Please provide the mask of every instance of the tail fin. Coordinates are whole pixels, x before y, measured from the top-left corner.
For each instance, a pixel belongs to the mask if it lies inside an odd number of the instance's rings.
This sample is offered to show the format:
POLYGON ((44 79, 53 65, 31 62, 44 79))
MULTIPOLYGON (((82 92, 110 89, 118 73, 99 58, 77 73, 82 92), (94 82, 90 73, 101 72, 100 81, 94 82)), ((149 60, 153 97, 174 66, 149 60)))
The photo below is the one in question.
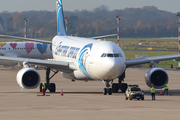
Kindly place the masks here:
POLYGON ((67 36, 67 35, 64 22, 63 8, 62 5, 62 0, 56 0, 56 5, 57 19, 57 32, 59 36, 67 36))

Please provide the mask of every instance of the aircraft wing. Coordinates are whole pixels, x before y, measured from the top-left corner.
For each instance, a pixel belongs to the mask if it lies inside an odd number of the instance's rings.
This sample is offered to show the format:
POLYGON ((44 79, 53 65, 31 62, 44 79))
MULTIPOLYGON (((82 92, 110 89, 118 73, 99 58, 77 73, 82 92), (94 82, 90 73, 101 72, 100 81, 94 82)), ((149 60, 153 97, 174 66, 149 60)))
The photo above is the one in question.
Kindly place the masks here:
POLYGON ((69 62, 58 61, 44 60, 35 59, 23 58, 18 58, 18 57, 16 58, 12 57, 8 57, 0 56, 0 60, 3 61, 7 61, 20 62, 24 62, 29 64, 38 65, 46 67, 57 70, 68 73, 70 73, 75 70, 77 69, 75 65, 73 63, 69 62))
POLYGON ((16 39, 24 40, 29 41, 40 42, 41 43, 52 44, 52 41, 41 40, 28 38, 20 37, 13 36, 5 35, 1 35, 0 33, 0 37, 4 37, 16 39))
POLYGON ((154 57, 150 57, 138 59, 127 60, 126 63, 126 68, 131 67, 137 65, 149 63, 154 63, 162 61, 170 60, 175 59, 176 60, 180 60, 180 54, 176 54, 172 55, 167 55, 154 57))
MULTIPOLYGON (((37 42, 49 44, 52 44, 52 41, 41 40, 28 38, 20 37, 13 36, 5 35, 1 35, 0 33, 0 37, 5 37, 15 39, 17 39, 29 41, 37 42)), ((108 35, 104 35, 102 36, 91 37, 91 39, 99 39, 106 38, 110 37, 117 36, 117 34, 112 34, 108 35)))
POLYGON ((91 39, 97 39, 106 38, 110 37, 117 36, 117 34, 109 34, 111 35, 106 35, 94 37, 91 37, 91 39))

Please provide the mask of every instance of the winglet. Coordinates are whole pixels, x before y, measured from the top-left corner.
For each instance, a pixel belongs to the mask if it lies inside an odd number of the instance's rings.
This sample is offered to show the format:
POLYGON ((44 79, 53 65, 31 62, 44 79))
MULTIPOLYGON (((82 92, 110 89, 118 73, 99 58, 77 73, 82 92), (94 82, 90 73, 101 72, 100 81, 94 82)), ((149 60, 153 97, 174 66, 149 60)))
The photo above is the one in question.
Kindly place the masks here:
POLYGON ((56 0, 56 5, 57 19, 57 32, 59 36, 67 36, 67 35, 64 22, 63 8, 62 5, 62 0, 56 0))

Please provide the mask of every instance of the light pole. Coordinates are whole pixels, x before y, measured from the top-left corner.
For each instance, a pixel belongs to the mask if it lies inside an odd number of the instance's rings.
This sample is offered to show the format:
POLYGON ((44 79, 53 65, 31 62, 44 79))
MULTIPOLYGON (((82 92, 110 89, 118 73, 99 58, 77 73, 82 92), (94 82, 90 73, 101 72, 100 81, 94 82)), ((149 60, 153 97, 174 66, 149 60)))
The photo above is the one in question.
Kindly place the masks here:
POLYGON ((119 35, 120 27, 119 29, 120 20, 119 13, 117 17, 116 15, 117 23, 117 45, 119 45, 119 35))
POLYGON ((68 29, 67 25, 68 19, 67 20, 67 16, 66 14, 65 20, 66 32, 66 34, 68 29))
MULTIPOLYGON (((178 47, 179 51, 178 49, 180 55, 180 12, 177 13, 178 19, 178 45, 179 45, 178 47)), ((180 62, 179 60, 178 66, 180 67, 180 62)))
POLYGON ((26 29, 27 20, 25 16, 24 21, 25 21, 24 30, 24 38, 26 38, 27 34, 26 35, 27 31, 26 33, 27 27, 26 29))

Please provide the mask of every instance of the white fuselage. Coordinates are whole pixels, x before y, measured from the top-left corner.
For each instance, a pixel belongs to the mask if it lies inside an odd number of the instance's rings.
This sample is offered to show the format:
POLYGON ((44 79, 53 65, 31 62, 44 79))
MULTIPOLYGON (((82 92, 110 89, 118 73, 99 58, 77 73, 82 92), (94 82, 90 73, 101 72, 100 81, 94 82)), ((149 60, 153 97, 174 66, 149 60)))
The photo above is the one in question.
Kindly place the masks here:
MULTIPOLYGON (((0 42, 0 54, 1 56, 18 57, 28 58, 45 59, 51 59, 53 58, 52 53, 52 45, 39 43, 35 42, 0 42)), ((9 63, 5 61, 0 61, 0 65, 11 66, 13 66, 17 64, 16 62, 11 62, 9 63)))
POLYGON ((79 80, 112 80, 116 78, 121 75, 124 71, 126 67, 125 63, 126 59, 125 55, 121 48, 114 43, 113 42, 105 41, 100 41, 92 39, 82 38, 76 37, 60 36, 56 36, 53 38, 52 45, 52 49, 53 57, 55 61, 65 61, 74 63, 74 64, 78 69, 72 73, 71 74, 63 73, 61 74, 65 77, 70 79, 79 80))
POLYGON ((0 42, 0 55, 4 56, 19 57, 31 58, 44 59, 53 58, 52 55, 51 45, 45 44, 34 42, 0 42))

